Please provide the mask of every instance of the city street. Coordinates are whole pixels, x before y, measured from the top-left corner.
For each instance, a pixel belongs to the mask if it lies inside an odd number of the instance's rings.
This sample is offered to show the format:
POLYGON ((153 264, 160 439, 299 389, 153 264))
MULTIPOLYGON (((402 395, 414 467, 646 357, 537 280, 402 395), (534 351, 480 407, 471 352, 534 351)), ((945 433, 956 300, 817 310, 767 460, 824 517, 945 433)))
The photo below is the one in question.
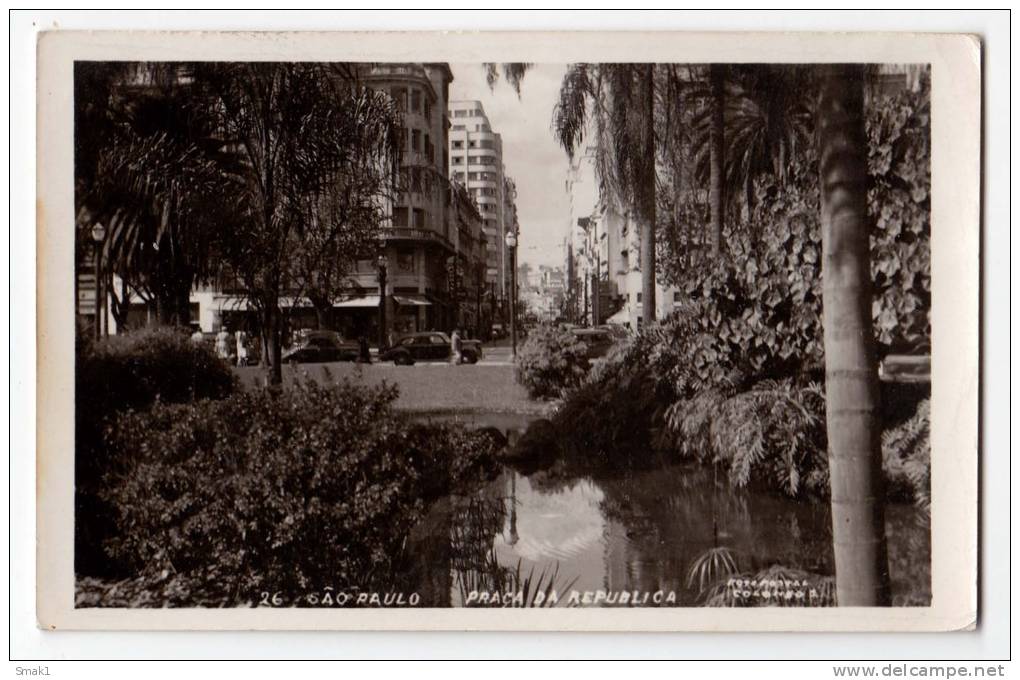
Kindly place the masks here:
MULTIPOLYGON (((395 405, 399 410, 419 412, 496 412, 546 414, 551 408, 551 404, 534 401, 528 397, 525 389, 515 381, 510 345, 504 340, 484 347, 483 358, 477 365, 455 365, 444 362, 419 362, 412 366, 396 366, 392 363, 374 363, 370 365, 345 362, 283 366, 284 385, 291 383, 297 376, 306 375, 318 380, 325 380, 329 374, 334 381, 349 376, 373 385, 385 382, 399 386, 400 394, 395 405)), ((265 373, 261 367, 254 366, 235 369, 245 386, 262 385, 265 373)))

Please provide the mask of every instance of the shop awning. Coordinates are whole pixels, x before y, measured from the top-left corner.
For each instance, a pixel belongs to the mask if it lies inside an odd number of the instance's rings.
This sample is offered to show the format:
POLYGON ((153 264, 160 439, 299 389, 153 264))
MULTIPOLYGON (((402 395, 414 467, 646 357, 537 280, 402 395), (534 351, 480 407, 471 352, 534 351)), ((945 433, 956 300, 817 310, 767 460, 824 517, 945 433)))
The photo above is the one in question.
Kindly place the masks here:
POLYGON ((334 308, 377 308, 380 303, 380 295, 368 295, 352 298, 334 303, 334 308))
POLYGON ((433 304, 422 296, 398 296, 394 295, 393 298, 396 303, 403 306, 429 306, 433 304))

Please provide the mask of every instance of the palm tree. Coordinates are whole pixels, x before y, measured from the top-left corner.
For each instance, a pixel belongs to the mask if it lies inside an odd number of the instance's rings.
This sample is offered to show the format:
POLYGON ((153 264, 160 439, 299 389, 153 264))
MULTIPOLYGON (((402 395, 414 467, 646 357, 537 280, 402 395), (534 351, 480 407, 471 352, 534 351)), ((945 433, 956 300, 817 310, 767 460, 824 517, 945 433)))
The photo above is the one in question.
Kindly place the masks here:
POLYGON ((721 246, 724 218, 724 203, 725 191, 724 181, 725 152, 724 129, 725 87, 725 64, 710 64, 709 75, 711 91, 710 98, 709 145, 710 167, 709 193, 710 213, 710 252, 713 257, 718 256, 721 246))
POLYGON ((731 87, 727 92, 725 133, 727 154, 726 169, 726 187, 736 195, 742 194, 746 215, 749 219, 754 206, 753 182, 761 175, 768 175, 781 186, 787 185, 790 167, 811 143, 813 105, 810 74, 803 67, 787 65, 730 65, 731 87))
POLYGON ((655 291, 656 273, 656 205, 655 68, 653 64, 582 64, 570 65, 562 83, 559 100, 554 110, 553 125, 558 141, 571 157, 581 148, 589 131, 593 131, 596 173, 601 195, 632 209, 639 222, 640 264, 642 275, 642 318, 645 323, 654 322, 656 317, 655 291))
MULTIPOLYGON (((593 136, 596 172, 600 194, 632 209, 639 222, 642 282, 642 318, 645 323, 654 322, 656 317, 656 141, 655 129, 656 93, 654 64, 602 64, 576 63, 568 66, 553 114, 553 131, 560 144, 572 159, 581 149, 590 132, 593 136)), ((517 63, 497 65, 485 64, 488 83, 493 86, 502 72, 504 78, 519 94, 521 82, 530 65, 517 63)))
POLYGON ((209 275, 218 227, 228 216, 231 192, 226 187, 230 183, 221 171, 218 143, 211 142, 208 116, 203 118, 188 88, 179 82, 183 66, 166 63, 114 65, 88 62, 76 67, 76 91, 81 80, 82 100, 76 103, 76 124, 83 125, 76 142, 76 198, 80 231, 86 232, 98 221, 110 228, 103 245, 103 271, 98 274, 108 282, 115 273, 122 279, 122 290, 112 305, 119 325, 124 321, 130 295, 156 303, 159 322, 185 324, 189 321, 188 295, 195 281, 209 275))
POLYGON ((867 150, 863 112, 863 67, 855 65, 825 66, 819 87, 816 114, 819 151, 819 171, 823 249, 823 330, 826 373, 826 417, 830 467, 832 518, 838 604, 845 606, 887 606, 890 601, 882 489, 878 383, 871 310, 869 247, 870 228, 867 205, 867 150))
POLYGON ((281 385, 282 294, 294 292, 297 268, 295 258, 308 234, 330 233, 341 240, 348 225, 338 216, 349 217, 349 212, 314 211, 310 209, 321 196, 336 195, 338 177, 364 182, 371 179, 368 195, 360 192, 350 205, 370 205, 376 190, 390 182, 397 172, 402 121, 394 103, 386 94, 359 87, 355 71, 323 64, 260 62, 215 62, 195 65, 195 82, 217 116, 218 129, 236 151, 238 193, 248 210, 226 226, 229 231, 224 256, 242 279, 249 302, 259 314, 269 366, 268 384, 281 385))

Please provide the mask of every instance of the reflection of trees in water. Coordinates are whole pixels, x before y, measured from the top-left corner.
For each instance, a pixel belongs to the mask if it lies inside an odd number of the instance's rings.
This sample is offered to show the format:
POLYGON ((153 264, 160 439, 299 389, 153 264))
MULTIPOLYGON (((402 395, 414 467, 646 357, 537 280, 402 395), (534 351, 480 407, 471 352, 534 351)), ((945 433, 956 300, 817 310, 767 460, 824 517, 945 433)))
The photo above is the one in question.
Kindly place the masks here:
POLYGON ((604 494, 600 509, 608 519, 618 522, 625 528, 624 534, 642 563, 640 582, 628 586, 640 588, 673 587, 685 593, 688 604, 694 604, 704 586, 720 577, 742 570, 756 571, 780 564, 792 569, 827 572, 832 561, 827 537, 828 515, 823 508, 819 513, 809 505, 748 491, 733 491, 724 478, 714 477, 710 469, 673 466, 655 471, 645 471, 597 481, 604 494))
POLYGON ((506 470, 498 481, 479 494, 464 499, 455 505, 450 527, 450 565, 462 604, 466 603, 470 592, 493 594, 519 594, 520 599, 512 603, 516 606, 545 606, 552 590, 569 589, 574 583, 560 578, 558 564, 525 567, 520 559, 513 567, 500 564, 494 543, 495 536, 506 531, 510 545, 517 541, 516 516, 516 474, 506 470), (510 495, 504 495, 507 480, 510 486, 510 495))

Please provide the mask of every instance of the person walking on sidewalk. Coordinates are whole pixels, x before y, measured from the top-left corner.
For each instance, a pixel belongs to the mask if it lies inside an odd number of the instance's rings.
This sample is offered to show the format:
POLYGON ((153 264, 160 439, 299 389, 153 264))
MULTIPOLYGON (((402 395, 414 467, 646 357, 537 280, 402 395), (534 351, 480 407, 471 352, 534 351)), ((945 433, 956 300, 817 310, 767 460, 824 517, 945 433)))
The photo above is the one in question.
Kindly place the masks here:
POLYGON ((247 344, 248 340, 246 332, 243 330, 238 330, 236 334, 236 344, 237 366, 248 366, 248 348, 247 344))
POLYGON ((451 360, 454 365, 459 365, 463 362, 462 347, 462 341, 459 329, 455 327, 451 336, 451 360))

